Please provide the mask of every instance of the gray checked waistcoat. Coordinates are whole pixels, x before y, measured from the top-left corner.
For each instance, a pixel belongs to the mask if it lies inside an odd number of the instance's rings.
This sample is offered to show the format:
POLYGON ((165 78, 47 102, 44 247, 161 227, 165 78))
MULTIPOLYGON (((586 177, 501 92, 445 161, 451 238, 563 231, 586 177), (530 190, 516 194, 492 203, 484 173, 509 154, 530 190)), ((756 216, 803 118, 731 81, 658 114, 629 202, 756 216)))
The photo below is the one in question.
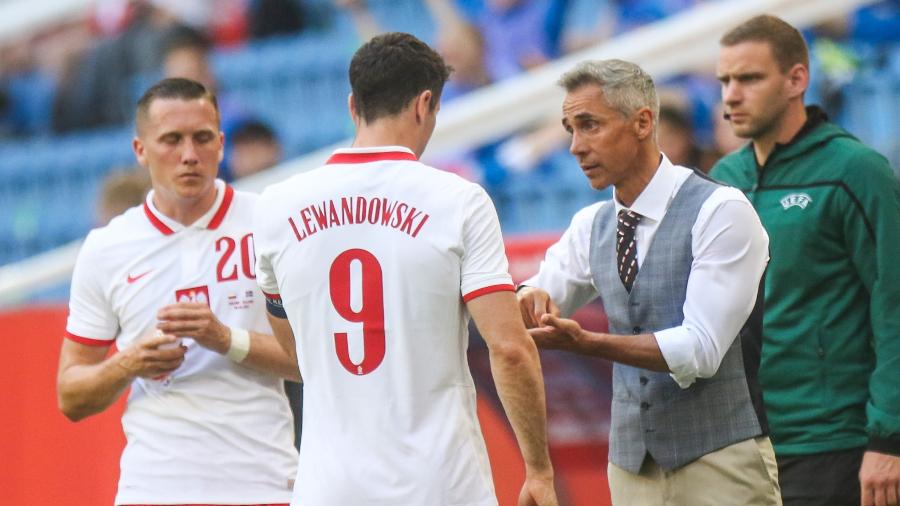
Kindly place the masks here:
MULTIPOLYGON (((753 313, 727 352, 716 374, 710 378, 699 379, 687 389, 680 388, 668 373, 660 373, 616 363, 613 370, 613 392, 609 455, 610 461, 625 470, 638 474, 647 453, 666 471, 674 470, 718 449, 768 432, 757 375, 761 342, 762 296, 760 291, 753 313)), ((692 264, 692 227, 703 203, 719 185, 694 172, 682 185, 666 213, 641 264, 630 295, 624 288, 617 271, 615 244, 617 217, 613 203, 601 207, 594 219, 590 252, 592 276, 609 319, 609 331, 615 334, 633 334, 650 333, 682 325, 684 319, 683 307, 692 264)))

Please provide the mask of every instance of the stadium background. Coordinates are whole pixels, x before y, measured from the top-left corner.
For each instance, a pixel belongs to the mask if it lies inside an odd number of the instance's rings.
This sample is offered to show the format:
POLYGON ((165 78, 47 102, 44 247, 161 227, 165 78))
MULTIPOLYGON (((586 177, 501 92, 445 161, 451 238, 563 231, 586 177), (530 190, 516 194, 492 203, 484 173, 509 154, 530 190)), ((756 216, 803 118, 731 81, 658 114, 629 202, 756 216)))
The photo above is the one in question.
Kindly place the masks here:
MULTIPOLYGON (((669 0, 518 0, 504 3, 531 6, 539 18, 509 16, 507 54, 535 44, 533 29, 540 27, 546 64, 503 67, 505 54, 494 55, 489 79, 477 86, 452 86, 445 97, 434 140, 426 153, 426 161, 484 183, 498 207, 514 277, 519 281, 534 272, 544 250, 560 233, 576 209, 610 195, 591 191, 563 146, 548 150, 537 160, 523 155, 543 123, 555 123, 562 95, 552 82, 574 62, 589 57, 620 57, 638 62, 653 74, 664 98, 673 98, 693 130, 697 150, 715 157, 714 117, 719 88, 713 77, 717 37, 729 26, 763 11, 779 15, 804 28, 812 49, 812 85, 806 101, 823 104, 833 119, 890 158, 896 171, 900 164, 900 3, 896 1, 765 0, 760 2, 669 0)), ((55 408, 55 372, 66 313, 67 283, 79 239, 96 223, 96 204, 103 178, 134 162, 130 149, 131 127, 126 123, 61 130, 54 122, 54 99, 73 83, 47 74, 40 65, 22 66, 21 51, 36 51, 50 34, 79 25, 89 26, 92 48, 115 34, 104 34, 101 12, 118 1, 78 0, 8 1, 0 5, 0 329, 7 345, 0 376, 5 386, 0 402, 0 485, 6 504, 110 505, 114 494, 119 453, 124 441, 118 421, 122 405, 78 424, 69 423, 55 408)), ((346 113, 346 65, 365 33, 358 16, 363 11, 371 29, 408 31, 442 48, 441 34, 447 22, 422 0, 306 0, 296 3, 303 18, 298 31, 255 39, 238 12, 232 21, 205 24, 215 43, 209 58, 221 92, 275 129, 285 153, 283 164, 235 182, 236 187, 257 191, 272 181, 319 164, 335 145, 348 145, 352 127, 346 113)), ((562 499, 570 505, 602 505, 608 502, 605 479, 610 367, 603 361, 544 351, 542 358, 548 393, 549 431, 562 499)), ((480 412, 502 505, 513 503, 523 473, 515 445, 494 393, 483 344, 477 336, 472 338, 470 360, 480 394, 480 412)), ((489 41, 495 27, 483 18, 484 5, 503 1, 457 0, 460 15, 489 41)), ((160 76, 158 69, 133 74, 122 84, 129 102, 160 76)), ((589 328, 604 329, 603 309, 592 305, 577 316, 589 328)), ((199 3, 245 7, 265 3, 255 0, 211 0, 199 3)), ((165 7, 179 3, 160 0, 153 5, 165 7)))

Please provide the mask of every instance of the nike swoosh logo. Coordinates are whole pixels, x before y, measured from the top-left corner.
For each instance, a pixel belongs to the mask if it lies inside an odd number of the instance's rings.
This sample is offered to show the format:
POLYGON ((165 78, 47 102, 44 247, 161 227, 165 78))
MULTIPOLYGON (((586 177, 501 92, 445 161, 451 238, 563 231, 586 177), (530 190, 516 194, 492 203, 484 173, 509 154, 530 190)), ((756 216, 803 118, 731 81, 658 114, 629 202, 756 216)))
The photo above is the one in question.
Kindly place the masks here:
POLYGON ((127 280, 126 280, 128 284, 131 284, 137 281, 145 276, 151 272, 152 272, 152 269, 136 276, 131 276, 130 273, 127 277, 127 280))

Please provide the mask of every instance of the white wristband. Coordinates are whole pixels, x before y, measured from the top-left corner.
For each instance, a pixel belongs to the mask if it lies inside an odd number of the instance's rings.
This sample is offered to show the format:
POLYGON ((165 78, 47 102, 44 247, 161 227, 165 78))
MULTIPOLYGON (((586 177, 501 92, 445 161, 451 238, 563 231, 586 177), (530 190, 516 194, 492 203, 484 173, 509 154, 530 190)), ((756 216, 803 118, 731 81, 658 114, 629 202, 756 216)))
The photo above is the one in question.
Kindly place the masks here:
POLYGON ((226 354, 227 358, 236 363, 239 363, 243 361, 249 353, 250 347, 250 335, 248 331, 240 328, 230 327, 230 346, 226 354))

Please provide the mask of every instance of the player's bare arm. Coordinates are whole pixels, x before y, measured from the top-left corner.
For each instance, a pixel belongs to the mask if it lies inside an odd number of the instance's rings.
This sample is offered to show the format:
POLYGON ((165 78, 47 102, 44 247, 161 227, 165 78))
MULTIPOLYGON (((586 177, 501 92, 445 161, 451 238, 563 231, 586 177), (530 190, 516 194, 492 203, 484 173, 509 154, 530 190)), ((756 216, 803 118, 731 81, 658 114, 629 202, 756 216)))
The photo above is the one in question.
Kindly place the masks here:
POLYGON ((583 329, 575 320, 563 318, 552 314, 546 314, 541 317, 541 326, 527 331, 540 348, 560 349, 600 357, 613 361, 657 372, 671 372, 660 349, 654 334, 620 335, 592 332, 583 329))
MULTIPOLYGON (((232 345, 232 329, 222 323, 206 303, 182 302, 162 307, 156 315, 159 321, 157 328, 165 333, 194 339, 199 345, 221 354, 227 354, 232 345)), ((250 342, 248 354, 239 363, 257 370, 277 375, 293 381, 300 381, 295 353, 288 353, 272 335, 249 331, 250 342)))
POLYGON ((293 331, 287 318, 279 318, 267 312, 267 317, 274 334, 275 338, 285 353, 291 357, 295 365, 296 378, 291 379, 302 382, 302 374, 297 366, 296 345, 295 337, 293 331))
POLYGON ((529 329, 541 326, 540 320, 543 315, 548 313, 559 316, 560 312, 559 309, 545 290, 535 287, 528 286, 520 288, 517 292, 517 298, 525 326, 529 329))
POLYGON ((104 346, 91 346, 64 339, 61 351, 57 382, 58 407, 69 419, 76 421, 101 412, 114 403, 129 384, 137 377, 152 378, 171 373, 180 366, 184 359, 185 348, 177 345, 177 337, 170 335, 160 334, 154 330, 136 341, 133 345, 107 358, 109 348, 104 346))
POLYGON ((557 501, 553 486, 553 469, 550 461, 547 443, 545 394, 539 358, 536 347, 526 332, 513 294, 509 292, 495 292, 478 297, 468 302, 467 306, 480 332, 488 345, 492 372, 502 404, 513 428, 526 465, 526 480, 520 496, 519 504, 556 505, 557 501))

